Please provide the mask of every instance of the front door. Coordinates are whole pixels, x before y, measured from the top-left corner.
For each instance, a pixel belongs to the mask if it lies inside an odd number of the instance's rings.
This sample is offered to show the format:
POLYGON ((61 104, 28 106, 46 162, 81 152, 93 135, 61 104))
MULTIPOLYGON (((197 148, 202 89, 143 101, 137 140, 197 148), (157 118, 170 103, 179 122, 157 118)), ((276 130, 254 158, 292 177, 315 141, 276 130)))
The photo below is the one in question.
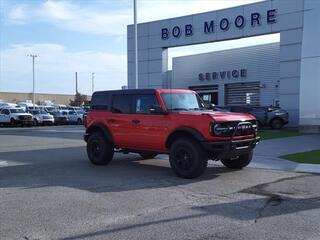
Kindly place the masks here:
POLYGON ((0 122, 3 123, 9 123, 10 121, 10 111, 7 109, 2 109, 1 113, 0 114, 0 122))
POLYGON ((160 106, 156 97, 154 94, 142 94, 140 95, 135 95, 134 100, 134 120, 135 130, 132 134, 132 138, 134 139, 133 144, 135 149, 140 149, 154 151, 160 151, 164 149, 165 142, 165 138, 167 131, 167 115, 155 114, 150 112, 150 109, 154 106, 160 106))

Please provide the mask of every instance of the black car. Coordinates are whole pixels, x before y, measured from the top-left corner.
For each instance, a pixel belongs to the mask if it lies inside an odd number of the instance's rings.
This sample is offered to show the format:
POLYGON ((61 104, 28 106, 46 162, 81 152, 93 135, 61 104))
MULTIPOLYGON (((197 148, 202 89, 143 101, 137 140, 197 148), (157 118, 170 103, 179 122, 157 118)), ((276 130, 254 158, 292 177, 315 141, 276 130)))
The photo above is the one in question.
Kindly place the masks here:
POLYGON ((258 124, 260 129, 264 126, 269 126, 274 129, 280 129, 289 122, 289 115, 287 111, 279 107, 271 106, 267 106, 263 107, 259 106, 227 106, 223 107, 218 107, 215 109, 223 109, 224 111, 237 112, 245 113, 249 113, 253 115, 257 118, 258 124))

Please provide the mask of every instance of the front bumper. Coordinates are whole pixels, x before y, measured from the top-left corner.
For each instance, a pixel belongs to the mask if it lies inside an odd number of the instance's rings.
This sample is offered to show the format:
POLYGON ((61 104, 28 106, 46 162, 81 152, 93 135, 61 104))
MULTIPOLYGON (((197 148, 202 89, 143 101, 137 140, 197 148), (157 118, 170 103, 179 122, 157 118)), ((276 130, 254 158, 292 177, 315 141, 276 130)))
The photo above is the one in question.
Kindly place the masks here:
POLYGON ((32 125, 33 124, 33 120, 25 120, 15 119, 14 122, 16 124, 28 125, 32 125))
POLYGON ((253 138, 241 140, 235 140, 220 142, 201 142, 202 145, 207 152, 208 152, 209 156, 220 159, 234 157, 249 153, 249 152, 253 150, 260 140, 260 137, 255 137, 253 138))

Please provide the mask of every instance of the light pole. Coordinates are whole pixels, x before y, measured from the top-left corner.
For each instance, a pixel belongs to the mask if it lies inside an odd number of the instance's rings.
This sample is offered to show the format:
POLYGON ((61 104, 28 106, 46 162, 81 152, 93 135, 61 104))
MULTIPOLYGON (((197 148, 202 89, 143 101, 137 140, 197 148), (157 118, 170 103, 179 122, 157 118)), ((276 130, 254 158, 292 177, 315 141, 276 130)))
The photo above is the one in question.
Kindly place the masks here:
POLYGON ((134 0, 134 35, 135 43, 134 47, 135 57, 135 88, 138 89, 138 45, 137 28, 137 5, 136 0, 134 0))
POLYGON ((94 77, 95 73, 93 71, 92 73, 92 77, 91 75, 92 79, 91 77, 92 83, 92 95, 94 91, 94 77))
POLYGON ((35 66, 34 68, 35 62, 35 58, 36 58, 39 56, 35 54, 30 54, 26 56, 32 57, 32 63, 33 79, 33 109, 35 109, 35 66))

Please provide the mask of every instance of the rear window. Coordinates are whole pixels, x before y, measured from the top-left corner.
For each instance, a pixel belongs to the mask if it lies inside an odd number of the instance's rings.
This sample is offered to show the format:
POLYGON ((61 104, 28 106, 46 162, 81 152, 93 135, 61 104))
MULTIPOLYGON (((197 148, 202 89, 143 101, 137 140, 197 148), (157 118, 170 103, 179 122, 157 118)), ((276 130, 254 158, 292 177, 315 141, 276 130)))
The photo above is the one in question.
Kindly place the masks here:
POLYGON ((94 94, 91 103, 91 109, 96 110, 108 110, 109 96, 106 94, 94 94))
POLYGON ((114 95, 113 98, 112 108, 112 112, 117 113, 131 113, 132 97, 132 95, 114 95))

